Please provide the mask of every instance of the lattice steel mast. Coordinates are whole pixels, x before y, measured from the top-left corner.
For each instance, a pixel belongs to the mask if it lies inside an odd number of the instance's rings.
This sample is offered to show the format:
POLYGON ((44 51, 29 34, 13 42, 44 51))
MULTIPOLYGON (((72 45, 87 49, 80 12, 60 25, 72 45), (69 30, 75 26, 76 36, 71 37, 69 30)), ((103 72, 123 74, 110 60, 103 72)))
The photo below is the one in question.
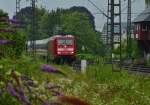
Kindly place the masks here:
MULTIPOLYGON (((36 45, 35 47, 36 32, 37 30, 35 29, 37 29, 36 14, 36 4, 37 0, 29 0, 27 1, 31 1, 31 17, 32 15, 31 22, 31 32, 30 47, 30 51, 32 52, 32 56, 34 56, 36 52, 36 47, 35 49, 36 45)), ((16 0, 16 15, 17 19, 19 16, 17 16, 21 14, 18 14, 20 10, 20 1, 22 0, 16 0)))
POLYGON ((35 42, 36 38, 36 24, 37 26, 36 21, 36 0, 31 0, 32 16, 31 21, 32 32, 31 30, 31 46, 32 56, 35 56, 36 50, 35 42))
POLYGON ((131 43, 131 0, 128 0, 128 7, 127 14, 128 12, 127 17, 127 49, 128 55, 128 59, 131 59, 131 54, 132 50, 131 46, 132 48, 131 43))
POLYGON ((110 6, 111 2, 112 1, 108 0, 108 4, 107 15, 108 16, 107 19, 107 36, 106 43, 108 47, 109 51, 111 49, 109 49, 111 46, 111 4, 110 6))
POLYGON ((16 16, 17 14, 20 10, 20 1, 22 0, 16 0, 16 16))
POLYGON ((121 0, 108 0, 108 15, 109 17, 107 21, 107 35, 108 33, 107 38, 109 44, 109 39, 110 39, 111 49, 112 69, 113 71, 120 71, 121 69, 121 64, 122 60, 121 55, 122 55, 121 52, 121 0), (120 68, 119 70, 116 68, 115 67, 115 61, 119 61, 120 68), (118 48, 119 48, 119 52, 115 53, 115 49, 118 48), (110 38, 109 37, 110 35, 110 38))

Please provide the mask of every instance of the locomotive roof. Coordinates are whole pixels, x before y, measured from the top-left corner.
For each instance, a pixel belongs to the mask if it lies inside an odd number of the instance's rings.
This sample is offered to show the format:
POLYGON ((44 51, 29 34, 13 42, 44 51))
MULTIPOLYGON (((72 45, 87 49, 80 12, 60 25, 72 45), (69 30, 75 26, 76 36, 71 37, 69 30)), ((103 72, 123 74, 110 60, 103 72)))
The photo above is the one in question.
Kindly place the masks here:
POLYGON ((146 22, 150 21, 150 7, 146 9, 140 14, 135 18, 133 22, 135 23, 142 22, 146 22))
POLYGON ((74 38, 74 36, 72 35, 54 35, 56 36, 51 37, 51 39, 55 38, 59 38, 68 37, 74 38))
MULTIPOLYGON (((61 35, 56 35, 54 36, 40 40, 37 40, 35 41, 36 45, 38 44, 42 45, 40 44, 47 44, 50 40, 54 40, 56 38, 61 38, 65 37, 66 39, 66 37, 70 38, 68 37, 73 38, 75 37, 72 35, 63 35, 65 36, 61 35)), ((32 41, 28 41, 28 45, 30 45, 30 42, 32 41)))
POLYGON ((45 38, 47 39, 37 40, 36 39, 36 44, 44 44, 49 43, 47 42, 51 39, 49 38, 45 38))

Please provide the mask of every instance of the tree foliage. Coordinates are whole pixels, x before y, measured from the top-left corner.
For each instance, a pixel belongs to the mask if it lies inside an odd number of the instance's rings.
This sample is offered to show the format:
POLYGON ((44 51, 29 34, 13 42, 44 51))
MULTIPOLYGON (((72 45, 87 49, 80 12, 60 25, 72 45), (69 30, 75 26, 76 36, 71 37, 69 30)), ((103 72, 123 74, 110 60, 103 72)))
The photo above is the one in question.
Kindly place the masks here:
POLYGON ((76 37, 78 44, 78 51, 81 51, 83 45, 85 48, 85 52, 90 53, 96 53, 98 54, 100 50, 100 44, 101 44, 100 40, 99 33, 96 33, 94 29, 93 31, 92 25, 91 25, 87 15, 85 12, 84 14, 79 12, 74 12, 72 13, 67 13, 62 15, 61 18, 63 20, 62 23, 62 28, 64 32, 65 33, 69 33, 76 36, 76 37))
POLYGON ((145 2, 147 5, 150 1, 150 0, 145 0, 145 2))
MULTIPOLYGON (((130 49, 131 49, 131 57, 134 58, 138 59, 142 57, 143 56, 143 52, 142 49, 141 49, 139 44, 137 40, 133 39, 132 39, 131 43, 132 41, 132 45, 130 49)), ((128 49, 127 44, 126 42, 128 41, 124 40, 123 39, 121 46, 122 59, 126 60, 127 58, 128 60, 128 50, 127 47, 128 49)), ((117 47, 114 52, 115 54, 119 54, 120 50, 120 47, 117 47)))
MULTIPOLYGON (((102 50, 102 44, 100 40, 100 35, 101 33, 95 30, 94 18, 93 16, 86 8, 82 7, 73 7, 69 9, 60 9, 49 11, 43 8, 36 8, 36 10, 37 18, 36 16, 37 22, 37 30, 36 39, 40 39, 47 38, 54 35, 59 34, 71 34, 75 36, 77 40, 78 52, 81 53, 81 49, 83 45, 85 47, 85 51, 84 52, 88 53, 99 54, 102 50)), ((26 7, 20 11, 20 15, 21 14, 23 15, 19 18, 27 25, 25 25, 24 32, 26 32, 28 36, 28 39, 31 39, 32 34, 31 29, 31 19, 32 15, 31 14, 32 8, 30 7, 26 7)))

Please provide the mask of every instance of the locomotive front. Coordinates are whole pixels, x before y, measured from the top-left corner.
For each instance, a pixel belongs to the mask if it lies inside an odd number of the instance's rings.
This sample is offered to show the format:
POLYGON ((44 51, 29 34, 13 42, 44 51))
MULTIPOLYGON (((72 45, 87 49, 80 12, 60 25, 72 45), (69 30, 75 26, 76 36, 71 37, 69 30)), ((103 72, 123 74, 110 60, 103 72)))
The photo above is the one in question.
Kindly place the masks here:
POLYGON ((65 35, 67 36, 61 36, 56 38, 56 45, 57 59, 58 57, 61 61, 65 62, 63 61, 67 61, 71 62, 75 60, 76 50, 76 42, 74 36, 70 35, 65 35))
POLYGON ((53 39, 50 43, 49 45, 51 45, 49 52, 53 52, 53 54, 52 54, 54 58, 55 61, 59 63, 64 62, 70 62, 70 63, 76 59, 76 41, 74 37, 75 36, 69 35, 57 35, 52 38, 53 39))
POLYGON ((60 56, 75 56, 76 50, 76 46, 74 37, 64 36, 65 37, 61 37, 57 38, 56 42, 57 44, 56 43, 57 47, 57 55, 60 56))

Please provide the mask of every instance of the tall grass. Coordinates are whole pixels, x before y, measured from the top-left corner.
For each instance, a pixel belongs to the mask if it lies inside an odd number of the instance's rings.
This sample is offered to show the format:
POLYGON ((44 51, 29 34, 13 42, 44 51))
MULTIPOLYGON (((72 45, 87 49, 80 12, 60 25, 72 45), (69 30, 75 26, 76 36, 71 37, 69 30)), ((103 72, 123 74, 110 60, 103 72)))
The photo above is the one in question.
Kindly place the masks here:
MULTIPOLYGON (((77 96, 82 99, 85 100, 93 105, 150 105, 150 77, 146 76, 130 74, 126 71, 116 72, 112 72, 111 67, 110 65, 88 65, 87 71, 85 74, 75 71, 72 67, 67 65, 64 65, 48 64, 60 70, 64 73, 67 74, 67 78, 60 75, 56 75, 44 73, 40 71, 42 65, 46 63, 45 61, 41 61, 41 59, 38 59, 34 61, 33 59, 27 56, 23 56, 19 59, 13 60, 7 59, 2 59, 0 62, 0 69, 1 74, 4 74, 11 69, 14 69, 23 74, 25 74, 38 81, 39 84, 45 82, 50 82, 61 86, 60 90, 64 92, 66 95, 77 96)), ((14 105, 21 105, 17 101, 13 99, 7 94, 2 97, 1 95, 0 101, 4 104, 0 104, 3 105, 11 105, 14 101, 16 104, 14 105)))

